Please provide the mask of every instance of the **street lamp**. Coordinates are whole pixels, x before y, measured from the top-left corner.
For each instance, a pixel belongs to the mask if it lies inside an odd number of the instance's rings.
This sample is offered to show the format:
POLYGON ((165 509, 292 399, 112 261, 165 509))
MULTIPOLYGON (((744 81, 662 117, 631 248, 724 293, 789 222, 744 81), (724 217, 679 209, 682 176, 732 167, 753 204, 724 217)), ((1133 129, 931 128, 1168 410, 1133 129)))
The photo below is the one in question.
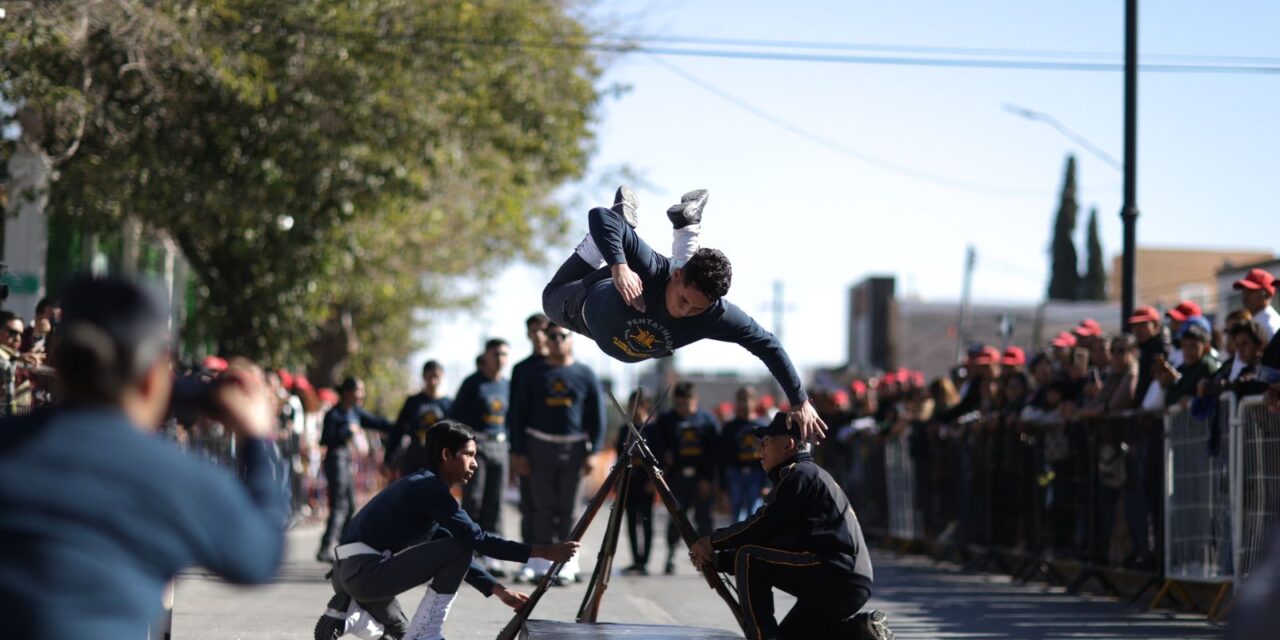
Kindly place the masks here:
POLYGON ((1006 111, 1027 119, 1044 123, 1055 129, 1116 170, 1123 172, 1124 166, 1122 162, 1114 158, 1079 134, 1067 127, 1050 115, 1027 108, 1004 102, 1003 107, 1006 111))

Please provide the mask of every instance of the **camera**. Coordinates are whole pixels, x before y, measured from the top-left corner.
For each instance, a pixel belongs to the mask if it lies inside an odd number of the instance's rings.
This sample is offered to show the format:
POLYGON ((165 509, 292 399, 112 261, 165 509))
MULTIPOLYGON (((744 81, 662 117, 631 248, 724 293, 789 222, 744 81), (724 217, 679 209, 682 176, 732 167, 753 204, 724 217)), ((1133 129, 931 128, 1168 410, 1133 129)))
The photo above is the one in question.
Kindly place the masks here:
POLYGON ((176 419, 180 423, 188 425, 195 423, 200 417, 215 414, 218 408, 213 396, 219 382, 206 375, 200 374, 189 374, 178 377, 174 382, 170 403, 169 415, 176 419))

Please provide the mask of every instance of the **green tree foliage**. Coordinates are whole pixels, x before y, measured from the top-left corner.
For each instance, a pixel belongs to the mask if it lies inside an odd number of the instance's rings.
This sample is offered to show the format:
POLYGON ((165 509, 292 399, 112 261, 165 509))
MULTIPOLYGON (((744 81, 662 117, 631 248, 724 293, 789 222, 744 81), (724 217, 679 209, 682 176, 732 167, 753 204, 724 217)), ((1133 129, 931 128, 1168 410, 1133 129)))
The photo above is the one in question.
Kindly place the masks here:
POLYGON ((1054 225, 1054 231, 1051 249, 1051 266, 1048 296, 1051 300, 1076 300, 1080 290, 1080 277, 1078 269, 1078 258, 1073 238, 1077 220, 1075 161, 1074 156, 1068 156, 1064 180, 1057 214, 1054 225))
POLYGON ((1097 210, 1095 206, 1091 211, 1087 229, 1086 249, 1087 255, 1087 270, 1081 282, 1080 300, 1106 301, 1107 274, 1098 230, 1097 215, 1097 210))
POLYGON ((40 123, 23 129, 57 166, 48 208, 51 214, 98 229, 115 229, 127 215, 175 239, 196 275, 198 308, 184 331, 188 340, 275 363, 306 364, 325 381, 340 369, 368 375, 395 370, 412 348, 413 310, 455 306, 467 301, 451 293, 458 276, 483 276, 511 260, 536 256, 537 248, 566 230, 564 214, 549 198, 554 188, 583 174, 590 151, 600 69, 594 54, 574 45, 590 35, 564 2, 532 0, 390 0, 279 2, 275 0, 52 0, 9 11, 0 58, 0 97, 40 123))

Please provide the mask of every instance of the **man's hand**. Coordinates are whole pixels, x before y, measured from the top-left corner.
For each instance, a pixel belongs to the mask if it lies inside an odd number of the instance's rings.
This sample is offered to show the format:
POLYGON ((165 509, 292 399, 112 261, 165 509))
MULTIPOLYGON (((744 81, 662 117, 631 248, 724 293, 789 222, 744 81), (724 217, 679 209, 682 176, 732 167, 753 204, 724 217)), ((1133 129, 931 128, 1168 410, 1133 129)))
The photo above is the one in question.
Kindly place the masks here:
POLYGON ((531 475, 531 464, 527 455, 519 454, 513 454, 510 459, 511 468, 516 476, 527 477, 531 475))
POLYGON ((584 460, 582 465, 581 472, 583 476, 589 476, 595 469, 598 463, 598 454, 589 454, 584 460))
POLYGON ((547 545, 533 545, 531 555, 535 557, 539 557, 556 562, 567 562, 577 552, 580 547, 580 543, 576 541, 566 541, 547 545))
POLYGON ((808 399, 802 404, 788 413, 793 424, 797 425, 800 432, 801 440, 820 442, 826 438, 827 425, 819 416, 808 399))
POLYGON ((615 287, 628 305, 641 312, 646 311, 643 296, 643 283, 637 274, 631 270, 626 263, 611 266, 612 280, 615 287))
POLYGON ((498 584, 493 587, 492 593, 502 602, 516 611, 520 611, 529 598, 527 595, 521 592, 509 590, 505 586, 498 584))
POLYGON ((267 439, 272 436, 275 425, 272 400, 261 371, 255 368, 239 368, 233 367, 225 372, 213 393, 213 400, 217 410, 217 416, 225 426, 238 436, 261 439, 267 439))
POLYGON ((690 556, 694 565, 700 569, 714 569, 714 551, 709 537, 701 537, 690 549, 690 556))

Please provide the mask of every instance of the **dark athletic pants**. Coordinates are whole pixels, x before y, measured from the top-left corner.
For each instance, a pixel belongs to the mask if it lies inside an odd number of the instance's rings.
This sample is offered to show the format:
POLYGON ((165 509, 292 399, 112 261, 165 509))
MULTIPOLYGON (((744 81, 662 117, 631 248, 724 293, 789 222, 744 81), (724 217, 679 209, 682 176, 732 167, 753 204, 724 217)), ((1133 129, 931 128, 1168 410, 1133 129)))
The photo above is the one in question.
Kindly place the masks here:
MULTIPOLYGON (((684 476, 684 468, 676 467, 667 477, 673 495, 680 505, 679 513, 687 518, 690 506, 694 508, 694 527, 699 538, 709 536, 713 531, 711 510, 714 493, 705 499, 700 496, 698 490, 699 478, 695 476, 684 476)), ((668 559, 674 559, 677 542, 681 539, 674 521, 669 521, 667 529, 668 559)))
POLYGON ((747 640, 811 640, 857 638, 857 625, 851 620, 870 598, 870 588, 857 583, 846 573, 824 563, 813 553, 787 551, 761 546, 749 545, 738 548, 733 555, 733 571, 742 606, 747 640), (795 604, 779 626, 775 620, 773 593, 774 587, 797 597, 795 604))
POLYGON ((474 477, 463 486, 463 508, 482 530, 500 536, 502 535, 501 505, 507 481, 508 467, 508 446, 504 436, 501 441, 491 435, 477 434, 478 455, 476 456, 478 467, 474 477))
POLYGON ((350 455, 345 449, 328 452, 323 460, 322 467, 327 483, 327 493, 329 505, 329 513, 320 548, 324 550, 334 546, 351 520, 354 510, 354 485, 350 455))
POLYGON ((643 567, 647 565, 652 546, 653 534, 653 524, 654 496, 647 473, 643 469, 633 468, 631 475, 631 479, 624 505, 630 546, 634 565, 643 567))
POLYGON ((351 597, 385 627, 386 636, 399 638, 407 632, 408 620, 396 599, 397 595, 429 581, 433 590, 439 593, 456 593, 471 563, 472 553, 471 548, 452 539, 445 538, 408 548, 393 556, 384 558, 380 555, 358 555, 337 561, 332 577, 332 583, 337 594, 351 597))
POLYGON ((608 268, 594 268, 574 252, 561 266, 543 291, 543 312, 554 322, 584 336, 591 337, 581 314, 588 290, 597 282, 612 277, 608 268))
POLYGON ((587 454, 584 442, 552 443, 529 437, 528 448, 531 470, 530 476, 534 515, 531 533, 535 544, 547 544, 567 540, 574 523, 574 511, 579 495, 582 477, 582 470, 587 454))

